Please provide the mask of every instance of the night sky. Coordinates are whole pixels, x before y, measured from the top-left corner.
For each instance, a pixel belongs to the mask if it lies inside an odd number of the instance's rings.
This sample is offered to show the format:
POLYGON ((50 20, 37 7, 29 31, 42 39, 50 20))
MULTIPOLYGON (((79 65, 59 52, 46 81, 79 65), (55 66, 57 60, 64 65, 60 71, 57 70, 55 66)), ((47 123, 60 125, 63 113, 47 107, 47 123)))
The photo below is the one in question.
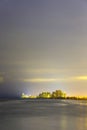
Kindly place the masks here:
POLYGON ((42 91, 48 91, 52 92, 53 90, 60 89, 64 91, 69 95, 87 95, 87 1, 85 0, 0 0, 0 96, 20 96, 22 92, 29 94, 35 95, 42 91))

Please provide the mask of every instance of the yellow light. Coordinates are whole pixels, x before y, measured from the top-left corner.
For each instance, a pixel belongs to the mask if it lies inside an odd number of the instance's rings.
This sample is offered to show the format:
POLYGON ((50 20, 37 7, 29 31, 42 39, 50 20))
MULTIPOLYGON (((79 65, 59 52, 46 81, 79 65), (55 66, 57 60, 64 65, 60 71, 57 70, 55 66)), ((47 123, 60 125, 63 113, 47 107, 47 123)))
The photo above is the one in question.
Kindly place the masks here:
POLYGON ((26 82, 38 83, 41 82, 69 82, 78 81, 82 81, 87 80, 87 76, 75 76, 71 77, 59 78, 33 78, 27 79, 29 78, 23 79, 21 79, 21 81, 26 82))
POLYGON ((87 80, 87 76, 80 76, 75 79, 79 80, 87 80))

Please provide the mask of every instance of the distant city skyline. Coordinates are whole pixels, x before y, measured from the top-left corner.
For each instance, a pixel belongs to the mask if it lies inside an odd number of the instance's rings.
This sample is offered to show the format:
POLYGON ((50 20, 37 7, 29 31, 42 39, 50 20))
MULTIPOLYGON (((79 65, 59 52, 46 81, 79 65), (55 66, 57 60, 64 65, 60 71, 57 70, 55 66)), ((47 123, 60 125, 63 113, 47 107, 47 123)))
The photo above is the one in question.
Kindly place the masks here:
POLYGON ((51 91, 55 90, 60 89, 66 92, 71 95, 82 95, 87 96, 87 1, 85 0, 27 0, 0 0, 0 96, 20 96, 22 92, 29 94, 37 94, 42 91, 51 91))

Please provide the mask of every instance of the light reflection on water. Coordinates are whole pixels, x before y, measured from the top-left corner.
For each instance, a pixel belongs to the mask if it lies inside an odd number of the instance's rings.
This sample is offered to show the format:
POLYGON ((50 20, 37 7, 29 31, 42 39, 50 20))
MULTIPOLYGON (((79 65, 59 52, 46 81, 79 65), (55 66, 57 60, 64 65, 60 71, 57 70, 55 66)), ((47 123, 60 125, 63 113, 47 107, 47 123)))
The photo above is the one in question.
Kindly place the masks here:
POLYGON ((0 109, 0 130, 87 130, 87 109, 85 105, 83 104, 87 104, 87 101, 76 101, 70 100, 65 101, 61 100, 55 101, 51 100, 48 102, 47 100, 41 101, 42 100, 36 101, 27 101, 27 103, 25 99, 25 101, 16 102, 18 101, 2 103, 1 102, 0 109), (59 106, 58 104, 59 102, 59 106), (85 103, 82 103, 83 102, 85 103))
POLYGON ((85 118, 79 118, 75 117, 77 118, 73 117, 71 118, 67 116, 61 116, 57 117, 51 116, 45 117, 41 117, 37 116, 39 117, 35 117, 27 118, 29 117, 23 118, 24 117, 20 118, 10 118, 6 119, 1 122, 3 124, 0 124, 0 129, 3 130, 25 130, 23 129, 28 130, 86 130, 87 128, 87 118, 83 119, 85 118))

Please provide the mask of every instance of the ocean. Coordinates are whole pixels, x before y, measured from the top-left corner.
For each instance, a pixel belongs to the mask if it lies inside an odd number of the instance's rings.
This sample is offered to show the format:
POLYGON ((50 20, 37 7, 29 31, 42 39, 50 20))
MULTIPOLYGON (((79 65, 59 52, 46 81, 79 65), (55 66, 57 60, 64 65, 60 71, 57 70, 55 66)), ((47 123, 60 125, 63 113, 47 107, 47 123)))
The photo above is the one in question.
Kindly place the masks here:
POLYGON ((27 99, 23 100, 14 100, 0 101, 0 130, 87 130, 87 100, 70 100, 52 99, 27 99))

